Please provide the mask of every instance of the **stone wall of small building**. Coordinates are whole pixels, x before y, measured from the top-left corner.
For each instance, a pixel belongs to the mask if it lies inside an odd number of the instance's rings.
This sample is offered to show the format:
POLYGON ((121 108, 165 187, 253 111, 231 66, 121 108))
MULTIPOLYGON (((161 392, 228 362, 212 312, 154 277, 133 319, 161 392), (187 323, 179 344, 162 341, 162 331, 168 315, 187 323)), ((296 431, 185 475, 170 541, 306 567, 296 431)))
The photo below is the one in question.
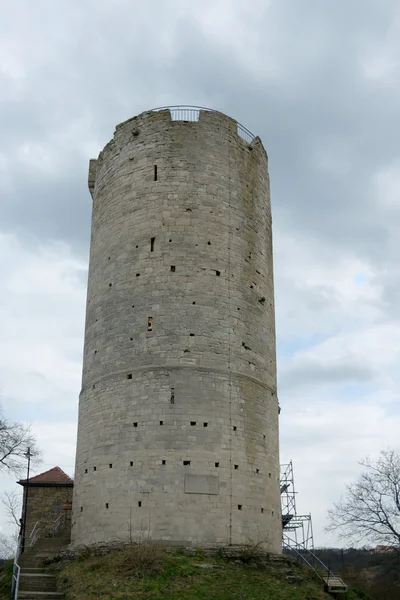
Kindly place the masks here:
MULTIPOLYGON (((61 514, 61 522, 58 526, 59 531, 70 527, 71 519, 71 510, 67 510, 63 509, 64 503, 71 503, 73 494, 73 486, 29 486, 27 508, 26 533, 26 539, 30 536, 36 523, 40 522, 40 532, 41 537, 51 532, 54 526, 54 522, 61 514)), ((22 517, 24 516, 24 511, 26 495, 26 486, 24 486, 22 517)))

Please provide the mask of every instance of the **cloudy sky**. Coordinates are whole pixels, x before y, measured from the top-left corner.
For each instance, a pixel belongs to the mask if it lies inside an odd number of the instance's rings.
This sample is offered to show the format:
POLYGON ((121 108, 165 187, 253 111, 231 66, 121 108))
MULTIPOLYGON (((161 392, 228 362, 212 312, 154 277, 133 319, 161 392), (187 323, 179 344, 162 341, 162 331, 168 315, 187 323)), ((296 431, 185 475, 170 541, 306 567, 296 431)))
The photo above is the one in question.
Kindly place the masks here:
MULTIPOLYGON (((327 509, 359 471, 358 461, 389 446, 399 449, 400 270, 399 257, 400 209, 400 6, 397 0, 201 0, 86 0, 82 2, 55 0, 0 0, 0 368, 1 400, 8 418, 30 421, 44 452, 43 470, 56 464, 73 473, 78 393, 80 385, 91 203, 87 185, 87 165, 111 137, 116 124, 151 107, 169 104, 205 105, 228 113, 262 138, 269 155, 273 209, 282 463, 294 459, 299 512, 312 512, 316 545, 337 544, 336 537, 324 533, 327 509)), ((14 479, 2 477, 1 487, 11 488, 14 479)), ((0 531, 8 528, 0 512, 0 531)))

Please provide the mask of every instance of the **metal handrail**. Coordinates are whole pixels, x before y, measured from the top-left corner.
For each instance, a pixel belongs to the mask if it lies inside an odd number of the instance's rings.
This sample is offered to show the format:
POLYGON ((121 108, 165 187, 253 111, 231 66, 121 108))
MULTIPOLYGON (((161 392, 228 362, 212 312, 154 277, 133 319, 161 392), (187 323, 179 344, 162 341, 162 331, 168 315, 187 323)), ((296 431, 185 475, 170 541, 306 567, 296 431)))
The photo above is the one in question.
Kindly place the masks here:
POLYGON ((287 549, 296 553, 317 575, 323 581, 323 576, 320 571, 318 571, 314 563, 316 561, 327 575, 329 581, 329 577, 336 577, 336 575, 332 572, 330 568, 325 565, 314 553, 304 546, 298 543, 298 548, 291 546, 283 539, 283 547, 287 549), (312 563, 306 558, 307 554, 312 559, 312 563))
MULTIPOLYGON (((154 108, 147 112, 151 112, 163 110, 170 110, 172 120, 195 122, 199 120, 199 114, 201 110, 209 112, 214 112, 226 116, 225 114, 220 111, 205 107, 192 105, 172 105, 170 106, 165 106, 154 108)), ((256 136, 241 124, 237 121, 237 134, 250 144, 256 136)))
POLYGON ((54 537, 57 530, 61 523, 62 515, 63 517, 62 512, 53 523, 52 533, 52 537, 54 537))
POLYGON ((19 583, 20 577, 20 567, 18 563, 19 558, 21 550, 22 540, 22 536, 19 534, 17 547, 13 565, 12 586, 11 591, 12 599, 17 600, 18 596, 19 583))
POLYGON ((15 562, 13 566, 12 587, 12 596, 14 600, 18 600, 19 583, 20 579, 20 566, 16 563, 15 562))
POLYGON ((35 544, 37 539, 37 535, 39 530, 40 521, 37 521, 35 524, 29 537, 29 547, 31 547, 35 544))

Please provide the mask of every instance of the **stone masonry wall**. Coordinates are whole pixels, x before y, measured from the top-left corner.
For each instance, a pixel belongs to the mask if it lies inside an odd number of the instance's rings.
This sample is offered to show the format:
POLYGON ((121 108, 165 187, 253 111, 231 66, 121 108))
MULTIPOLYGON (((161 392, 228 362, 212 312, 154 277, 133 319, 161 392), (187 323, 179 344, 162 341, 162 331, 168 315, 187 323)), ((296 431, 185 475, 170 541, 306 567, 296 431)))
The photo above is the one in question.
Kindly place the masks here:
POLYGON ((93 208, 82 389, 80 400, 73 517, 73 544, 144 537, 167 543, 226 545, 261 541, 273 551, 281 552, 281 523, 279 485, 278 431, 271 220, 267 156, 258 137, 250 145, 237 135, 237 123, 221 113, 202 111, 198 122, 172 121, 169 110, 144 113, 119 125, 96 162, 91 160, 89 187, 93 196, 93 208))
MULTIPOLYGON (((61 513, 62 518, 62 522, 58 527, 62 529, 70 527, 71 515, 71 511, 62 509, 63 503, 68 503, 72 502, 73 491, 72 486, 30 486, 28 494, 26 533, 28 539, 36 523, 40 521, 41 536, 44 532, 49 533, 52 529, 55 521, 61 513)), ((21 514, 23 519, 26 494, 26 485, 24 491, 22 512, 21 514)))

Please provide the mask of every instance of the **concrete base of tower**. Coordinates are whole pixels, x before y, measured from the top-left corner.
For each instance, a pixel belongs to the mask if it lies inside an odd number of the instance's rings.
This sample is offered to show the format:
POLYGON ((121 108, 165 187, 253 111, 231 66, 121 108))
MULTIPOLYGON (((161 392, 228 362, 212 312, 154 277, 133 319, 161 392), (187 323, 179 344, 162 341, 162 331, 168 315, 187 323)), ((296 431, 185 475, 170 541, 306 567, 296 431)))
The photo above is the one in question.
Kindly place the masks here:
POLYGON ((204 510, 199 510, 195 500, 187 502, 185 506, 173 510, 159 509, 143 499, 140 506, 129 509, 107 509, 107 516, 98 511, 93 507, 90 529, 81 512, 73 517, 72 542, 73 546, 115 542, 141 542, 146 541, 156 544, 171 546, 212 546, 222 547, 234 545, 256 544, 271 552, 281 553, 281 528, 280 513, 255 515, 255 510, 247 508, 248 518, 243 518, 244 506, 240 510, 235 504, 234 509, 240 514, 240 518, 235 513, 225 512, 223 502, 216 502, 215 498, 205 497, 202 502, 204 510), (197 515, 194 519, 193 512, 197 515))

